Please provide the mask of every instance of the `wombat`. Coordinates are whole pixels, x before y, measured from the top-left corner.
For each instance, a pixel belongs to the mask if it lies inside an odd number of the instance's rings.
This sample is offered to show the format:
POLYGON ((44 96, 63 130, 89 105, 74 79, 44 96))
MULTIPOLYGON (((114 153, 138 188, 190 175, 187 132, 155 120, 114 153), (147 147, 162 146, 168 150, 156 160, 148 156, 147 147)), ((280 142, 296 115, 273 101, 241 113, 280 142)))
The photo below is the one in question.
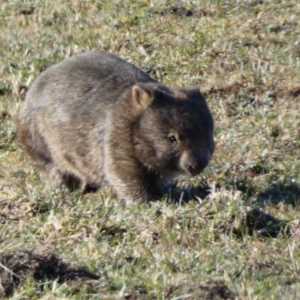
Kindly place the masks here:
POLYGON ((146 201, 158 199, 165 193, 169 183, 176 175, 184 173, 193 176, 202 172, 209 162, 214 150, 213 129, 214 131, 213 119, 206 102, 198 88, 169 88, 161 84, 133 65, 110 53, 94 51, 67 59, 45 70, 35 81, 29 90, 17 117, 17 134, 24 148, 32 158, 37 168, 44 173, 46 181, 74 188, 80 188, 108 186, 123 200, 142 200, 146 201))

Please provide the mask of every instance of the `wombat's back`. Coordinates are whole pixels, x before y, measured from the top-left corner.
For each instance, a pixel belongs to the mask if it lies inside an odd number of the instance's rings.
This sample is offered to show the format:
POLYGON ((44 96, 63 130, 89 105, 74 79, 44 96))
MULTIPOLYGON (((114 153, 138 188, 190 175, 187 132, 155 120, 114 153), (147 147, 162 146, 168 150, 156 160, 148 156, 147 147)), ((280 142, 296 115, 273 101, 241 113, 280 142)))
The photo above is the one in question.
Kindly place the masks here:
POLYGON ((84 99, 102 101, 100 102, 112 101, 116 101, 115 95, 119 96, 126 88, 132 86, 138 82, 154 82, 156 81, 132 64, 110 53, 99 51, 93 51, 77 56, 69 58, 45 70, 37 79, 33 84, 27 95, 25 102, 28 102, 32 109, 37 106, 49 104, 47 102, 67 102, 69 98, 75 104, 78 99, 81 104, 84 99))

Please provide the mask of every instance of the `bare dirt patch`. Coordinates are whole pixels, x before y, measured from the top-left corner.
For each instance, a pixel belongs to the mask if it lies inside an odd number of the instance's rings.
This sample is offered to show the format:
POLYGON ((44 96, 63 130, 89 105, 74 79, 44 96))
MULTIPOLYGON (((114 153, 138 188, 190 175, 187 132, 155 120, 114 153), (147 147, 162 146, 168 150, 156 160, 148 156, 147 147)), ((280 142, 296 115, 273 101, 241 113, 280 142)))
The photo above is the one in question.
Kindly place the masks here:
POLYGON ((197 285, 191 285, 183 286, 178 289, 180 294, 176 299, 186 299, 190 300, 194 299, 203 300, 219 300, 224 299, 228 300, 235 299, 235 296, 224 283, 225 282, 219 281, 210 281, 202 283, 201 283, 197 285))
POLYGON ((16 287, 30 277, 32 277, 35 281, 39 282, 47 280, 53 280, 57 279, 59 284, 66 282, 70 283, 74 281, 78 284, 78 281, 83 281, 88 279, 93 280, 97 280, 101 277, 86 270, 72 266, 58 258, 53 254, 41 255, 43 254, 37 254, 27 251, 19 251, 21 252, 4 253, 0 254, 0 297, 8 296, 12 295, 15 287, 16 287))

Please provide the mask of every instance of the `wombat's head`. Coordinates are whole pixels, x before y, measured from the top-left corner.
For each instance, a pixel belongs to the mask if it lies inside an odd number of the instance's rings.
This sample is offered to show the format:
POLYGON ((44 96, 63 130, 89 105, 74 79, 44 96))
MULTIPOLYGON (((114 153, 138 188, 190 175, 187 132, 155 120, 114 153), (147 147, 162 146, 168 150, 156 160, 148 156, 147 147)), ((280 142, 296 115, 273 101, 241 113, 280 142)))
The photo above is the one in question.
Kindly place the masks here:
POLYGON ((133 136, 136 155, 140 162, 149 168, 164 173, 174 173, 179 172, 188 174, 193 176, 198 174, 203 171, 208 164, 214 150, 213 129, 214 131, 213 119, 205 100, 201 94, 199 89, 169 89, 163 86, 156 84, 137 84, 132 89, 132 95, 133 111, 137 119, 133 136))

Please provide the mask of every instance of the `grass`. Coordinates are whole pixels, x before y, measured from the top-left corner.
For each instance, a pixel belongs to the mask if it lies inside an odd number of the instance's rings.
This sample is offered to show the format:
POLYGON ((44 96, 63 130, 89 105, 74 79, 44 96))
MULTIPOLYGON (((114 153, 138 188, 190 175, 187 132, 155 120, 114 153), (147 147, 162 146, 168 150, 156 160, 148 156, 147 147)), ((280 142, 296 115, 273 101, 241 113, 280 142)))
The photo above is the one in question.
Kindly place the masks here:
POLYGON ((299 78, 300 56, 300 4, 295 0, 284 2, 275 0, 227 1, 119 1, 97 0, 75 1, 4 1, 0 1, 0 74, 0 252, 0 296, 13 299, 223 299, 297 299, 299 289, 300 249, 299 213, 300 193, 300 89, 299 78), (115 196, 101 192, 83 195, 79 192, 46 191, 30 160, 23 152, 15 137, 14 118, 32 81, 48 66, 71 56, 91 49, 100 49, 113 52, 132 62, 166 85, 180 86, 199 85, 207 99, 215 120, 216 151, 210 165, 202 176, 190 179, 182 177, 179 182, 182 187, 198 196, 198 200, 176 202, 168 197, 154 203, 134 204, 126 208, 115 196))

